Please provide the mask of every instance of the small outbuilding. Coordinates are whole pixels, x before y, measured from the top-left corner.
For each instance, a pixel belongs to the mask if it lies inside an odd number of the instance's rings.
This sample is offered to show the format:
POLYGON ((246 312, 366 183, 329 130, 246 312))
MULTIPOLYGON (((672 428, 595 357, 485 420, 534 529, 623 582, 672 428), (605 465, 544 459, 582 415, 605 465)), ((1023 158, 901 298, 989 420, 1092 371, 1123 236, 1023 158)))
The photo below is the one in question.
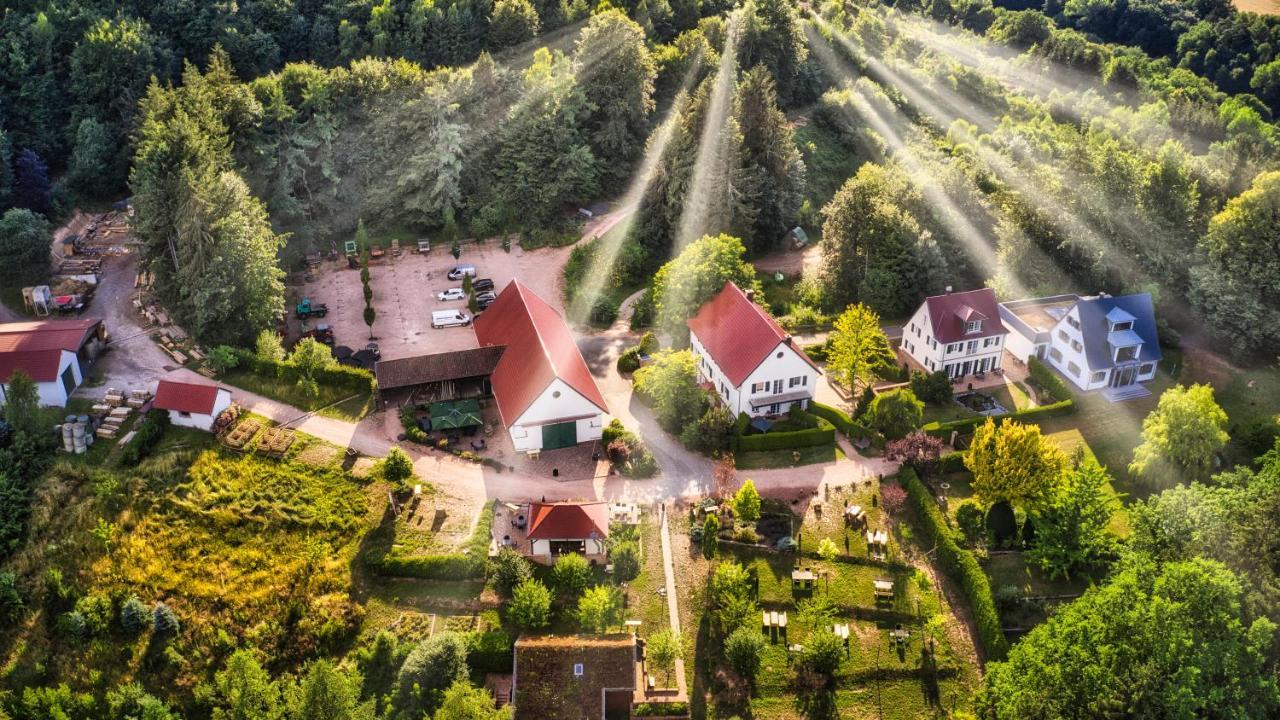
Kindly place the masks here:
POLYGON ((153 407, 168 412, 171 423, 176 426, 189 427, 211 432, 216 421, 223 411, 230 407, 232 398, 230 390, 211 384, 161 380, 156 390, 153 407))
POLYGON ((83 320, 47 320, 0 324, 0 407, 5 401, 8 383, 15 371, 23 371, 36 383, 40 405, 64 407, 72 393, 83 383, 88 370, 107 345, 107 334, 100 320, 87 319, 83 320))
POLYGON ((637 639, 633 634, 521 637, 515 644, 512 690, 515 719, 598 720, 608 717, 629 717, 636 688, 637 639))

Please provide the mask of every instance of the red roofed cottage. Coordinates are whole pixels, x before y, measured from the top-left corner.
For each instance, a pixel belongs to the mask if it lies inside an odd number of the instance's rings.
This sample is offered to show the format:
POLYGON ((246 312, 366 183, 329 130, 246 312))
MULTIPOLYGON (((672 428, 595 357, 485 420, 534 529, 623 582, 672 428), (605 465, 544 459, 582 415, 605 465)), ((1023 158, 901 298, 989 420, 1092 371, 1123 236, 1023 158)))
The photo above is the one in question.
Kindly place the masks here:
POLYGON ((519 281, 512 281, 497 297, 491 306, 475 320, 474 329, 479 346, 507 346, 489 379, 503 423, 507 428, 516 452, 533 452, 566 447, 601 438, 607 406, 576 344, 571 331, 558 312, 519 281))
POLYGON ((212 384, 166 380, 159 381, 153 404, 155 408, 168 411, 171 423, 178 426, 189 427, 210 431, 219 415, 231 405, 231 391, 212 384))
POLYGON ((106 345, 106 334, 100 320, 43 320, 0 324, 0 405, 4 404, 7 384, 15 371, 22 370, 36 383, 41 405, 63 407, 74 390, 83 383, 86 370, 106 345))
POLYGON ((955 294, 948 289, 947 294, 928 297, 903 328, 902 349, 929 372, 943 370, 953 379, 1000 368, 1007 330, 1002 323, 995 293, 990 287, 955 294))
POLYGON ((734 415, 744 412, 753 417, 784 413, 793 408, 805 408, 813 397, 819 373, 817 366, 767 312, 731 281, 713 298, 703 305, 695 316, 688 320, 692 350, 698 361, 699 382, 707 384, 734 415))

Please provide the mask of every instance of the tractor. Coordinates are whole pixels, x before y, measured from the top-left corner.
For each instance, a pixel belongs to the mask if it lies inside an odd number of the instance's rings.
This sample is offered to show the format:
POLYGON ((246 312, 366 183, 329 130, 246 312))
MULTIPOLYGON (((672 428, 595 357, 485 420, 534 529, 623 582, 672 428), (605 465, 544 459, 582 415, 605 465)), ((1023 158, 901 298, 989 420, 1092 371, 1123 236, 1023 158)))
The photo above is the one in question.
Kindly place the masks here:
POLYGON ((326 304, 320 303, 313 304, 310 298, 303 298, 295 307, 296 318, 304 320, 313 317, 326 317, 328 310, 326 304))

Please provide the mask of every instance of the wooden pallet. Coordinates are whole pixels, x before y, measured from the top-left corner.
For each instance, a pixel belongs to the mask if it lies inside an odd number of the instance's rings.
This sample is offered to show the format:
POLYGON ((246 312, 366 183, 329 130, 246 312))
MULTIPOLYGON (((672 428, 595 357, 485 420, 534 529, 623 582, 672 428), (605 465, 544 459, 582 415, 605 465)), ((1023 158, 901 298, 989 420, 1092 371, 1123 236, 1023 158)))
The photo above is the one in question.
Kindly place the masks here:
POLYGON ((239 450, 244 449, 246 445, 258 432, 262 428, 259 423, 250 419, 245 419, 240 422, 223 437, 223 443, 233 449, 239 450))
POLYGON ((287 452, 295 440, 295 434, 293 430, 276 427, 268 429, 259 440, 257 447, 257 451, 274 458, 282 458, 287 452))

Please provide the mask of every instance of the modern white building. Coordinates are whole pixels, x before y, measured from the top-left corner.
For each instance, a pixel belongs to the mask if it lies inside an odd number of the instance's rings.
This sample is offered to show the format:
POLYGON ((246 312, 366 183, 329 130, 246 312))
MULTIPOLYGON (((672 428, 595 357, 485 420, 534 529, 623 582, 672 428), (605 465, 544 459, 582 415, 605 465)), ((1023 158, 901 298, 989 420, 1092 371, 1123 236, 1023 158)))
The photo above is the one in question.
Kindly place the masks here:
POLYGON ((608 409, 567 324, 556 310, 517 280, 507 285, 488 309, 475 319, 474 330, 479 346, 506 346, 490 377, 491 387, 502 419, 517 452, 533 452, 567 447, 601 438, 608 409))
POLYGON ((1002 323, 994 291, 989 288, 927 297, 903 328, 901 348, 928 372, 944 371, 954 381, 966 376, 1000 369, 1008 331, 1002 323))
POLYGON ((14 372, 20 370, 26 373, 36 384, 41 406, 65 407, 70 396, 84 381, 86 371, 106 346, 107 336, 100 320, 43 320, 39 321, 0 324, 0 406, 6 401, 7 386, 14 372))
POLYGON ((1123 400, 1150 394, 1141 384, 1153 379, 1161 357, 1152 298, 1148 292, 1116 297, 1104 294, 1091 297, 1064 295, 1002 303, 999 312, 1010 328, 1009 350, 1019 361, 1026 362, 1029 357, 1037 357, 1060 372, 1082 391, 1101 389, 1110 400, 1123 400))
POLYGON ((731 281, 717 295, 702 306, 696 315, 688 320, 691 348, 698 362, 698 377, 704 388, 714 393, 735 416, 743 412, 753 417, 784 414, 793 408, 805 409, 813 398, 820 372, 816 365, 766 311, 731 281))
POLYGON ((206 431, 212 431, 217 418, 231 405, 232 395, 229 390, 212 384, 180 382, 165 379, 159 382, 153 403, 154 408, 168 411, 170 422, 175 426, 195 428, 206 431))

